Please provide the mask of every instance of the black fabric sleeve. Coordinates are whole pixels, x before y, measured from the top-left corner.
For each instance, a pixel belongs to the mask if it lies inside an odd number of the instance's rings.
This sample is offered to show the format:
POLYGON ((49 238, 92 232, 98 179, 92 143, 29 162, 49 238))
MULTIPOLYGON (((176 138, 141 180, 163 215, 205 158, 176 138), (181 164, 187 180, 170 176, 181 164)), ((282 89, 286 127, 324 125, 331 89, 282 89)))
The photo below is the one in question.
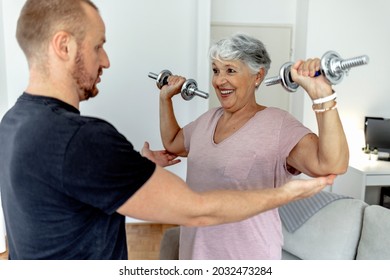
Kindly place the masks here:
POLYGON ((65 192, 70 196, 82 202, 93 206, 100 209, 108 214, 112 214, 146 182, 151 176, 155 169, 155 164, 142 156, 134 149, 132 144, 109 123, 102 121, 95 121, 84 124, 74 135, 69 143, 66 154, 64 158, 63 173, 63 187, 65 192))

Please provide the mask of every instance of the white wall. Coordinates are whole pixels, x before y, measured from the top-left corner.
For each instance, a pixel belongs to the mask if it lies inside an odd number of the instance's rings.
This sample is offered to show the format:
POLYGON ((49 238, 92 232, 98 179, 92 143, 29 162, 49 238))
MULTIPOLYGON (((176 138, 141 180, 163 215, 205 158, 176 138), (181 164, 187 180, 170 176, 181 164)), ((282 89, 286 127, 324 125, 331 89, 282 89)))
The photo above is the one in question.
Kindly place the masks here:
MULTIPOLYGON (((6 79, 5 59, 4 40, 4 27, 3 22, 4 21, 0 20, 0 120, 8 107, 8 101, 6 89, 6 84, 7 86, 6 79)), ((0 2, 0 15, 4 14, 3 13, 3 6, 1 0, 0 2)))
MULTIPOLYGON (((295 58, 299 58, 306 57, 307 48, 307 32, 308 24, 307 26, 308 12, 308 5, 309 0, 298 0, 296 8, 296 12, 295 31, 294 44, 295 48, 293 53, 295 58)), ((301 88, 298 88, 297 92, 290 95, 291 108, 291 112, 298 120, 303 121, 304 108, 304 101, 305 94, 301 88)))
MULTIPOLYGON (((386 0, 375 0, 371 1, 357 0, 346 0, 342 1, 332 0, 325 1, 309 0, 308 19, 307 50, 308 56, 320 56, 328 50, 335 50, 344 58, 348 58, 361 55, 368 55, 370 59, 369 64, 352 69, 347 77, 338 85, 334 86, 338 96, 338 105, 340 114, 347 133, 351 154, 359 153, 364 144, 363 131, 364 116, 371 116, 390 117, 390 85, 388 81, 390 60, 390 35, 389 31, 390 21, 390 2, 386 0)), ((304 123, 315 128, 314 114, 311 109, 311 101, 306 98, 304 106, 304 123)))
POLYGON ((2 19, 3 17, 4 33, 4 45, 6 73, 6 92, 8 99, 8 107, 12 106, 15 102, 17 98, 27 86, 28 78, 28 68, 26 60, 15 39, 16 23, 21 8, 25 0, 16 0, 10 1, 2 0, 3 10, 2 19))
MULTIPOLYGON (((4 41, 4 30, 3 21, 0 20, 0 120, 5 112, 8 106, 6 90, 6 79, 5 64, 4 41)), ((1 192, 0 195, 0 254, 6 251, 5 228, 3 217, 3 212, 1 204, 1 192)), ((0 2, 0 16, 3 12, 2 2, 0 2)))

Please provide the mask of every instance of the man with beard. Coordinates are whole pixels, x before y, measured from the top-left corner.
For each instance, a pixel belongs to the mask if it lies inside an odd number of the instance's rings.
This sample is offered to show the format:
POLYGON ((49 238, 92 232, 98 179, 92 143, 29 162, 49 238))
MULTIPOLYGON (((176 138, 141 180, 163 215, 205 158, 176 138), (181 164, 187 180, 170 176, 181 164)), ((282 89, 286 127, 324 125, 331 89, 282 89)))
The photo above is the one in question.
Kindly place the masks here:
MULTIPOLYGON (((293 181, 277 189, 246 191, 215 191, 204 193, 196 193, 190 190, 183 180, 161 167, 179 162, 175 156, 162 151, 151 151, 146 144, 142 150, 143 156, 134 150, 132 144, 109 123, 100 119, 81 116, 79 110, 80 102, 98 94, 97 84, 104 70, 110 66, 108 57, 103 47, 105 40, 105 27, 96 6, 88 0, 27 0, 21 12, 17 27, 17 39, 28 60, 30 76, 28 87, 4 117, 0 125, 0 188, 6 224, 10 259, 127 259, 125 216, 162 223, 177 224, 191 226, 204 226, 239 221, 289 202, 315 194, 335 179, 333 175, 310 180, 293 181)), ((168 91, 177 91, 182 83, 176 76, 161 90, 168 91)))

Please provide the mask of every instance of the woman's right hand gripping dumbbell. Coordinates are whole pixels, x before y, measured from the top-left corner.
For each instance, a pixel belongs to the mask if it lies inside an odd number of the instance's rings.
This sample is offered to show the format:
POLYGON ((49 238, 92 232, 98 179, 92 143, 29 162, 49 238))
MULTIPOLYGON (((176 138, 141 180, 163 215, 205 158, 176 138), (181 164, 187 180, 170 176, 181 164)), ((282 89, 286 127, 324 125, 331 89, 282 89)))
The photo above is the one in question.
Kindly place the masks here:
POLYGON ((173 96, 178 94, 182 92, 181 91, 183 85, 186 80, 184 77, 176 75, 172 75, 168 77, 168 84, 165 85, 161 88, 160 93, 160 98, 163 99, 171 99, 173 96))

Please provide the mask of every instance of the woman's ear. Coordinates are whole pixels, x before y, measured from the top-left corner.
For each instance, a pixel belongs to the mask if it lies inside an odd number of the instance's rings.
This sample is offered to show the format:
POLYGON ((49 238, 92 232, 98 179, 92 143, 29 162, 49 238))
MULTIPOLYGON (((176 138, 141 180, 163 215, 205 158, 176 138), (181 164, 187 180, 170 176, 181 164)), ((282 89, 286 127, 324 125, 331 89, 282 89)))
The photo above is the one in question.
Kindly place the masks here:
POLYGON ((257 84, 263 83, 262 82, 265 76, 265 69, 263 68, 261 68, 257 74, 256 81, 257 84))
POLYGON ((59 58, 63 60, 69 60, 69 58, 73 56, 73 52, 76 52, 76 49, 77 45, 74 38, 70 33, 63 31, 58 31, 54 36, 51 42, 54 51, 59 58))

